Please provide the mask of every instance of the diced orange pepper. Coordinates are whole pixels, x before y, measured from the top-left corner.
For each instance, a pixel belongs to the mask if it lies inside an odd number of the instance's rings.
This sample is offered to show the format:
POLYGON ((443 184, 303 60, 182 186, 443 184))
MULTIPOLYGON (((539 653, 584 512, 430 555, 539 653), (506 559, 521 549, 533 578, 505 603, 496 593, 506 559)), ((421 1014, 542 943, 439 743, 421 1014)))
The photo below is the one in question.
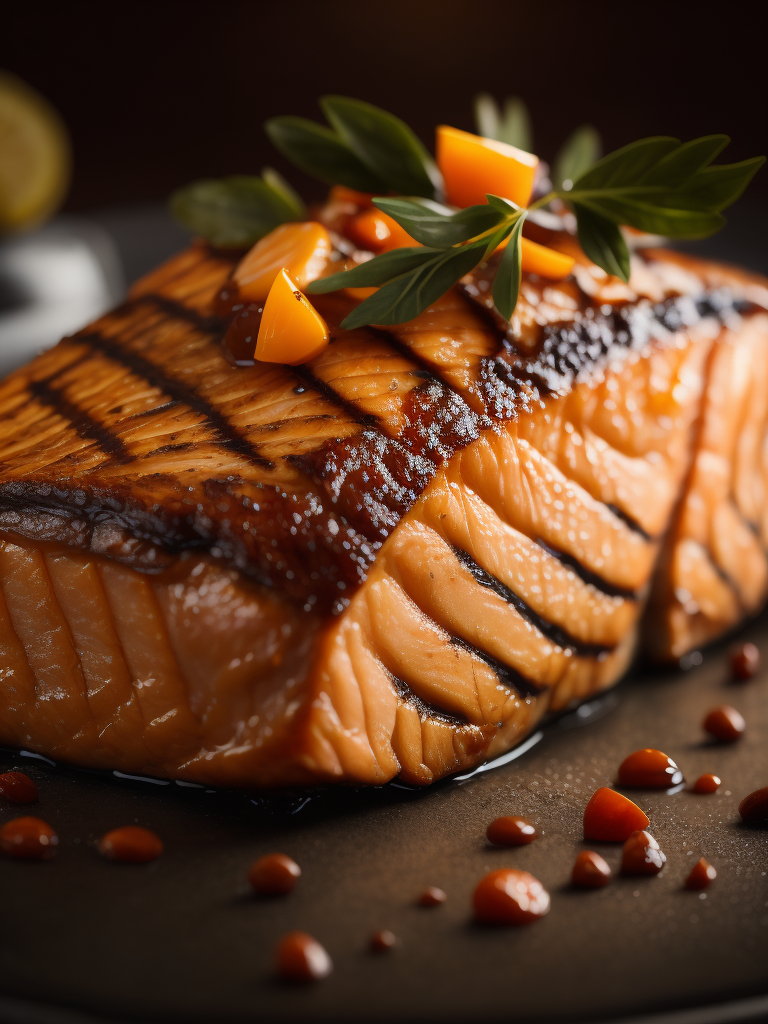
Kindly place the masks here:
MULTIPOLYGON (((526 238, 521 238, 521 267, 524 272, 534 273, 542 277, 554 280, 561 280, 567 277, 572 271, 575 261, 572 257, 535 242, 526 238)), ((506 248, 510 238, 506 238, 497 248, 497 252, 501 251, 506 248)))
POLYGON ((447 200, 451 205, 462 207, 487 203, 486 194, 494 194, 510 200, 520 206, 528 205, 533 186, 534 173, 539 161, 537 157, 510 145, 462 131, 445 125, 437 127, 436 146, 436 159, 444 180, 447 200))
POLYGON ((357 191, 341 185, 333 185, 329 192, 329 201, 342 202, 354 204, 365 209, 371 208, 374 193, 365 193, 357 191))
POLYGON ((283 267, 277 275, 267 297, 258 334, 254 356, 259 361, 295 365, 309 361, 323 351, 329 341, 329 333, 326 323, 291 279, 283 267))
POLYGON ((239 263, 233 275, 241 296, 248 302, 261 302, 265 300, 281 268, 285 268, 300 289, 304 289, 312 281, 322 276, 330 260, 333 248, 329 234, 324 226, 313 221, 280 225, 254 245, 239 263))
POLYGON ((359 246, 364 249, 375 252, 383 252, 402 247, 416 246, 420 244, 414 239, 390 216, 376 208, 372 208, 356 215, 350 222, 347 229, 348 236, 359 246))

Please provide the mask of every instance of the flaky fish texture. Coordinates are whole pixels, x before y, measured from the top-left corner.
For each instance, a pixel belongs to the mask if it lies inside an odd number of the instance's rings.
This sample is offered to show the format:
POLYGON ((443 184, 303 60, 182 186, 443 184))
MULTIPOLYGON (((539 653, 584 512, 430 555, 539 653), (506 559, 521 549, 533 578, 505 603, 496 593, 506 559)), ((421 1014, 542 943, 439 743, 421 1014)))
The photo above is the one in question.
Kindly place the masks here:
POLYGON ((416 320, 390 329, 339 329, 352 301, 341 292, 315 300, 332 331, 332 344, 309 365, 230 367, 221 351, 225 323, 214 314, 214 297, 233 271, 233 258, 196 245, 141 281, 124 305, 40 356, 0 384, 0 742, 77 764, 234 787, 434 781, 511 748, 542 719, 610 687, 628 668, 646 606, 647 645, 669 660, 718 636, 762 605, 768 588, 768 445, 768 289, 760 278, 659 250, 636 254, 627 286, 579 258, 572 278, 558 284, 526 275, 512 324, 497 320, 489 296, 492 267, 480 267, 416 320))

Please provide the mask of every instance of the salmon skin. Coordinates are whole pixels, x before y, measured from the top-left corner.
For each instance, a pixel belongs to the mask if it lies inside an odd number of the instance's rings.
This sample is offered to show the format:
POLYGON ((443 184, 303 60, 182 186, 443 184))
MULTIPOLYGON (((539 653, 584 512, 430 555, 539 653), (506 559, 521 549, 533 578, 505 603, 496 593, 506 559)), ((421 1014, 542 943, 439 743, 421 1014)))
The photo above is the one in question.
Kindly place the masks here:
POLYGON ((338 782, 379 785, 395 777, 423 785, 506 751, 543 719, 612 686, 630 662, 646 604, 649 640, 658 656, 672 659, 725 631, 763 603, 768 587, 766 477, 768 290, 760 278, 659 250, 636 253, 628 286, 578 257, 573 277, 556 284, 525 274, 512 324, 497 320, 490 299, 491 266, 481 266, 414 321, 388 329, 340 330, 350 302, 341 292, 316 299, 333 333, 329 347, 309 365, 230 367, 220 352, 225 323, 214 315, 214 298, 235 267, 231 257, 196 245, 142 280, 123 305, 0 382, 0 742, 78 764, 229 786, 273 786, 338 782))

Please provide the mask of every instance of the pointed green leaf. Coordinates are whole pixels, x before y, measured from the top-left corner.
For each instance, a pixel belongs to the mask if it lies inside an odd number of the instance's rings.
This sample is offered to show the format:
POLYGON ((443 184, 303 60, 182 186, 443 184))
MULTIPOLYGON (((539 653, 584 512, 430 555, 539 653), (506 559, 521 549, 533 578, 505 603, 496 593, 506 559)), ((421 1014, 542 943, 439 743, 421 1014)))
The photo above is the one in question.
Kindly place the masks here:
POLYGON ((522 214, 515 223, 495 275, 492 292, 493 299, 497 310, 506 320, 510 320, 517 304, 522 272, 521 264, 522 256, 521 248, 523 223, 525 218, 522 214))
POLYGON ((306 207, 302 199, 299 195, 281 175, 274 169, 270 167, 266 167, 262 169, 262 179, 276 192, 282 195, 285 200, 295 211, 296 219, 305 219, 307 215, 306 207))
POLYGON ((676 238, 698 239, 708 237, 718 231, 724 225, 724 218, 718 213, 685 208, 679 195, 673 192, 661 192, 657 194, 639 198, 628 192, 623 194, 606 191, 603 195, 595 191, 587 193, 573 193, 570 201, 586 208, 616 224, 627 225, 646 232, 676 238))
POLYGON ((289 116, 271 118, 265 124, 265 130, 276 148, 297 167, 306 173, 328 184, 339 184, 363 192, 387 192, 387 186, 383 179, 361 161, 344 142, 329 128, 304 118, 289 116))
POLYGON ((532 152, 533 142, 531 119, 527 107, 521 98, 515 96, 506 98, 504 112, 497 129, 496 140, 511 145, 527 152, 532 152))
POLYGON ((620 184, 625 186, 639 182, 648 171, 666 155, 680 145, 679 140, 669 137, 651 137, 630 144, 605 156, 573 182, 573 188, 583 190, 609 187, 620 184))
POLYGON ((662 185, 673 188, 681 185, 702 169, 711 163, 730 141, 726 135, 711 135, 692 140, 671 151, 654 166, 647 171, 642 180, 642 185, 662 185))
POLYGON ((570 181, 571 185, 593 165, 599 160, 601 149, 601 142, 599 134, 595 128, 590 125, 582 125, 573 132, 562 146, 555 160, 552 175, 552 180, 556 188, 560 188, 565 181, 570 181))
POLYGON ((466 208, 456 213, 442 212, 438 204, 424 203, 408 199, 375 198, 374 205, 393 218, 415 239, 425 245, 445 249, 468 240, 495 226, 504 218, 504 214, 488 205, 479 205, 466 208))
POLYGON ((689 208, 718 212, 735 202, 741 195, 751 180, 765 161, 765 157, 757 157, 733 164, 713 166, 702 169, 685 185, 683 197, 685 208, 689 208))
POLYGON ((356 267, 311 282, 307 287, 307 292, 317 294, 329 292, 348 287, 373 287, 381 285, 393 279, 418 268, 440 254, 441 250, 421 247, 398 248, 382 254, 356 267))
POLYGON ((573 204, 577 220, 578 239, 586 256, 609 274, 614 275, 627 282, 630 275, 630 258, 628 249, 620 228, 609 220, 580 205, 573 204))
POLYGON ((365 102, 341 96, 326 96, 321 99, 321 106, 329 122, 343 141, 369 170, 385 182, 386 189, 406 195, 440 198, 442 191, 442 180, 436 165, 427 150, 407 125, 397 117, 365 102))
POLYGON ((239 248, 249 247, 280 224, 300 219, 295 204, 265 181, 257 177, 234 176, 225 179, 197 181, 175 192, 170 199, 171 210, 175 218, 191 231, 217 246, 239 248))
POLYGON ((426 309, 475 266, 483 256, 483 246, 470 245, 440 252, 419 268, 388 283, 358 306, 342 323, 342 328, 351 329, 369 324, 390 325, 410 321, 426 309))
POLYGON ((488 93, 480 93, 475 98, 474 105, 475 121, 478 134, 489 139, 497 139, 500 118, 495 99, 488 93))

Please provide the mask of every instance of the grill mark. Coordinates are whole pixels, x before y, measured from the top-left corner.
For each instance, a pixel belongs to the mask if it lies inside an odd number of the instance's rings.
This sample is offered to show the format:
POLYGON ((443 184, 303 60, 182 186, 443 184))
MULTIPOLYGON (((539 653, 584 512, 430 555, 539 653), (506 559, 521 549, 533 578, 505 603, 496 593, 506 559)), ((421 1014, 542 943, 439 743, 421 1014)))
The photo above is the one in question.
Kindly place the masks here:
POLYGON ((612 584, 585 567, 575 558, 547 544, 543 539, 537 537, 533 540, 544 550, 562 564, 571 569, 584 582, 592 586, 608 597, 617 597, 630 601, 637 601, 639 597, 638 592, 631 589, 612 584))
POLYGON ((163 445, 144 456, 143 459, 149 459, 161 455, 189 451, 197 447, 196 443, 190 442, 179 442, 181 443, 163 445))
POLYGON ((653 542, 657 539, 650 534, 634 519, 628 514, 618 507, 610 503, 605 503, 606 507, 633 532, 640 536, 644 540, 648 542, 653 542))
POLYGON ((103 453, 119 463, 131 462, 132 457, 126 445, 118 435, 111 433, 107 427, 96 420, 65 396, 63 392, 51 387, 48 379, 27 382, 29 391, 38 401, 50 408, 69 423, 80 438, 95 442, 103 453))
POLYGON ((324 398, 345 412, 348 417, 362 426, 370 428, 378 428, 379 420, 374 414, 363 413, 355 403, 343 397, 329 384, 317 376, 306 365, 286 366, 305 386, 314 390, 324 398))
POLYGON ((127 350, 97 332, 92 331, 78 334, 67 340, 76 343, 84 343, 100 351, 110 359, 122 365, 133 374, 140 377, 175 401, 182 403, 204 417, 208 426, 216 436, 220 444, 228 451, 241 457, 261 469, 271 469, 275 465, 263 456, 258 451, 237 428, 228 421, 226 416, 190 387, 168 376, 163 369, 138 354, 127 350))
POLYGON ((129 299, 120 309, 129 309, 133 306, 148 303, 153 304, 168 316, 183 320, 202 332, 208 334, 223 334, 226 328, 225 320, 216 316, 206 316, 178 301, 157 293, 144 293, 129 299))
POLYGON ((438 705, 425 701, 416 695, 408 684, 403 680, 384 669, 389 677, 398 695, 404 704, 414 708, 422 719, 427 718, 444 722, 456 728, 460 728, 471 724, 464 716, 452 711, 447 711, 438 705))
POLYGON ((539 614, 523 599, 501 581, 484 569, 464 550, 454 547, 453 551, 457 558, 468 570, 479 584, 491 590, 515 608, 521 616, 552 642, 565 649, 570 649, 576 654, 586 657, 598 657, 606 654, 613 650, 613 646, 587 642, 573 636, 565 630, 539 614))
POLYGON ((463 649, 488 665, 506 687, 515 692, 521 697, 528 697, 537 696, 546 691, 546 687, 525 676, 516 669, 462 638, 449 633, 449 642, 454 646, 463 649))

